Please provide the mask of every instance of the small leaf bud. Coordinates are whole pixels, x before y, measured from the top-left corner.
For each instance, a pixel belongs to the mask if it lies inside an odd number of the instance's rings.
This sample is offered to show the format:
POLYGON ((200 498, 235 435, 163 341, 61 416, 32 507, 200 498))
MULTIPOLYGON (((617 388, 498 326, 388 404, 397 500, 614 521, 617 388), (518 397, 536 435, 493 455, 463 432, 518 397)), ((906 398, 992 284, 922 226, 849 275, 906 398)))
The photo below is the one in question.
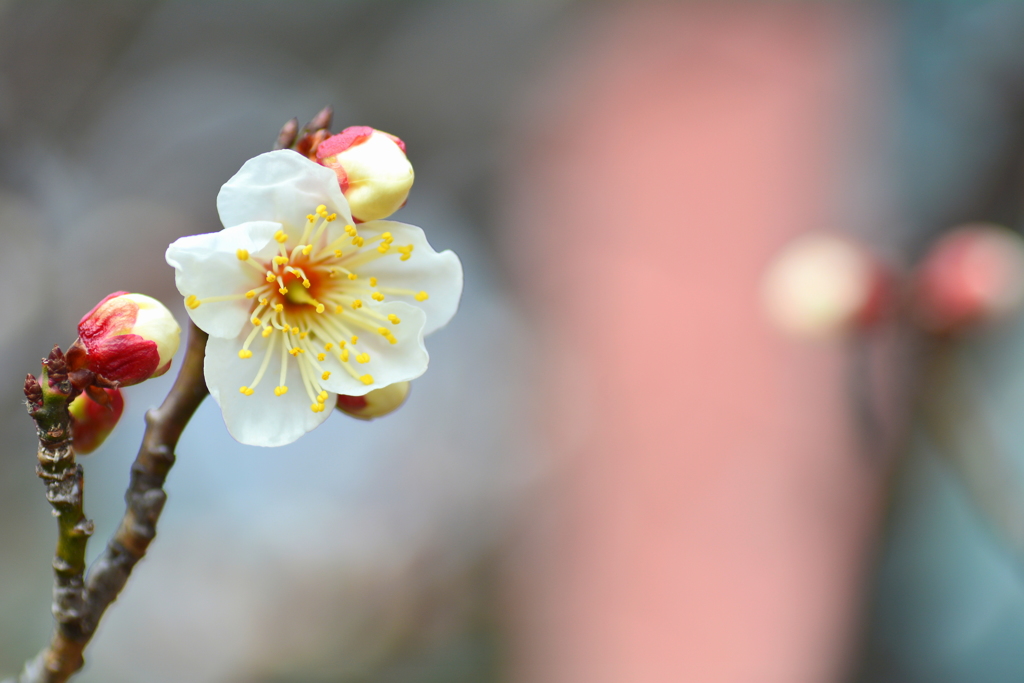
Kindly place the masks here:
POLYGON ((79 324, 80 341, 86 350, 89 369, 108 380, 119 382, 123 386, 133 385, 166 372, 179 345, 180 328, 168 309, 160 302, 146 295, 115 292, 105 298, 83 317, 79 324))
POLYGON ((410 388, 410 382, 399 382, 372 391, 363 396, 337 395, 337 408, 342 412, 353 417, 364 420, 369 420, 387 415, 400 407, 406 401, 410 388))
POLYGON ((404 205, 414 180, 414 172, 405 152, 405 144, 399 138, 366 126, 350 127, 320 143, 316 149, 316 156, 319 163, 335 171, 341 188, 349 203, 354 219, 363 222, 386 218, 404 205))
POLYGON ((94 389, 100 395, 105 396, 106 405, 102 405, 91 396, 91 392, 82 392, 70 404, 68 408, 71 419, 71 426, 74 448, 77 453, 84 455, 92 452, 101 445, 114 428, 122 415, 124 404, 121 392, 116 389, 94 389))

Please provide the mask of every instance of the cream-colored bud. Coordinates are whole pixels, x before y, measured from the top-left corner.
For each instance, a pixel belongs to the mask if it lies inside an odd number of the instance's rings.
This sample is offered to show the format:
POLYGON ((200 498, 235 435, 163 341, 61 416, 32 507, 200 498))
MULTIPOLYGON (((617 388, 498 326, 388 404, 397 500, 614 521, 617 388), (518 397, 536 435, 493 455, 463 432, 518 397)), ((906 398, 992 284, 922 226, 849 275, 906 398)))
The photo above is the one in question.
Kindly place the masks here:
POLYGON ((362 222, 386 218, 404 205, 414 180, 413 168, 407 157, 401 140, 381 131, 366 127, 351 127, 321 143, 317 150, 317 158, 320 163, 334 170, 338 177, 340 186, 349 204, 353 217, 362 222))
POLYGON ((370 392, 364 396, 356 396, 338 395, 337 400, 337 408, 348 415, 365 420, 369 420, 389 414, 399 408, 406 401, 410 388, 410 382, 398 382, 370 392))
POLYGON ((824 233, 803 235, 786 246, 770 265, 766 273, 762 289, 763 301, 769 318, 782 330, 798 337, 819 338, 834 336, 877 317, 882 298, 883 280, 881 269, 866 251, 846 238, 824 233))

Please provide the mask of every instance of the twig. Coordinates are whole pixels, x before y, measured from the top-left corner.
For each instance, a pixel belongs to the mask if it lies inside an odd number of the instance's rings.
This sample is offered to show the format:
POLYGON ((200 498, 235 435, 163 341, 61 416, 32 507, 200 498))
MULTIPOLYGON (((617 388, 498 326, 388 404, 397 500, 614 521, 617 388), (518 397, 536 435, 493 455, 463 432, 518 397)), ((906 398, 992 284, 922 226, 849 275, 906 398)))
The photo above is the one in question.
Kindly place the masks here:
POLYGON ((46 484, 46 497, 58 519, 59 534, 53 567, 54 581, 52 611, 56 622, 50 645, 26 665, 20 681, 62 681, 82 666, 82 651, 87 640, 82 628, 82 618, 85 612, 83 579, 87 541, 93 530, 93 524, 85 516, 83 508, 83 469, 76 461, 71 442, 71 430, 68 404, 73 394, 63 353, 56 346, 44 361, 39 383, 30 374, 25 385, 29 413, 36 422, 39 441, 37 474, 46 484))
POLYGON ((185 426, 208 393, 203 372, 207 335, 191 323, 187 351, 175 383, 160 408, 147 412, 147 425, 140 450, 132 466, 129 486, 125 496, 126 510, 120 526, 111 539, 104 553, 92 566, 83 585, 85 543, 92 529, 81 511, 82 468, 75 463, 70 444, 70 432, 66 394, 61 405, 47 396, 46 371, 43 376, 42 410, 46 421, 34 414, 40 431, 40 474, 47 482, 47 497, 61 516, 61 537, 55 562, 54 613, 57 623, 51 645, 27 662, 16 683, 63 683, 84 665, 83 652, 105 611, 122 590, 133 568, 144 555, 156 532, 156 524, 166 499, 163 484, 175 460, 174 449, 185 426), (48 409, 50 399, 56 407, 48 409))

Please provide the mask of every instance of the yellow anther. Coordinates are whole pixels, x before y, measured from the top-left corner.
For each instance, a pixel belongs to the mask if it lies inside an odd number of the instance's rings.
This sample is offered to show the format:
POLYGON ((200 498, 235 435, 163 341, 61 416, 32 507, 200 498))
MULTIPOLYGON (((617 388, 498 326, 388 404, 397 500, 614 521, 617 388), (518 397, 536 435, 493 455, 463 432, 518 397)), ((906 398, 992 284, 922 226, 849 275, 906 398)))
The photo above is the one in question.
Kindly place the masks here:
POLYGON ((327 222, 332 222, 337 219, 337 213, 333 213, 326 217, 327 222))
POLYGON ((270 283, 275 281, 277 276, 272 271, 268 271, 266 277, 266 282, 270 283))
MULTIPOLYGON (((279 266, 288 263, 289 260, 287 256, 275 256, 272 260, 274 264, 279 266)), ((276 275, 275 278, 276 280, 276 275)))
POLYGON ((343 311, 343 306, 339 305, 336 305, 335 308, 334 312, 335 314, 339 314, 343 311))
POLYGON ((290 354, 297 357, 300 353, 304 353, 306 352, 302 349, 298 347, 294 347, 288 351, 290 354))
POLYGON ((311 253, 312 249, 312 245, 306 245, 302 250, 303 255, 309 256, 311 253))
POLYGON ((326 358, 326 354, 324 353, 318 353, 317 356, 317 360, 321 362, 323 362, 326 358))
POLYGON ((275 387, 274 392, 276 396, 281 396, 287 393, 289 387, 283 385, 275 387))
POLYGON ((372 384, 374 380, 372 376, 368 374, 361 376, 360 379, 364 384, 364 385, 368 385, 372 384))
POLYGON ((257 318, 253 318, 252 320, 251 318, 251 323, 255 326, 260 326, 262 323, 261 319, 257 318))
POLYGON ((392 233, 388 232, 383 232, 385 233, 382 233, 381 237, 383 241, 389 243, 393 241, 392 233))
POLYGON ((308 289, 311 285, 311 283, 308 279, 304 279, 302 282, 303 287, 308 289))
POLYGON ((314 214, 308 214, 306 217, 308 222, 312 222, 311 223, 315 221, 316 217, 314 214))
POLYGON ((237 249, 236 254, 237 258, 242 261, 248 260, 249 256, 249 252, 244 249, 237 249))
POLYGON ((347 362, 349 359, 349 352, 347 348, 342 350, 340 355, 341 359, 343 362, 347 362))
POLYGON ((385 297, 382 293, 378 292, 374 292, 371 296, 373 299, 379 302, 384 300, 386 298, 385 297))
POLYGON ((299 333, 299 335, 300 339, 304 339, 307 338, 309 332, 303 331, 299 333))
POLYGON ((353 301, 351 305, 353 309, 358 309, 362 307, 363 303, 361 300, 357 299, 353 301))
POLYGON ((350 343, 355 344, 358 342, 358 337, 357 335, 353 335, 350 340, 350 343))
POLYGON ((278 230, 274 235, 274 239, 279 243, 283 243, 287 241, 288 235, 282 230, 278 230))
MULTIPOLYGON (((317 396, 317 400, 322 403, 325 402, 329 395, 326 390, 322 390, 317 396)), ((325 376, 324 379, 328 379, 325 376)))
POLYGON ((331 343, 327 343, 324 348, 325 348, 325 351, 331 351, 333 347, 333 344, 331 343))
POLYGON ((320 303, 318 303, 315 308, 316 312, 320 314, 324 313, 325 309, 325 308, 324 304, 320 303))
POLYGON ((278 289, 279 293, 283 295, 286 295, 289 291, 287 287, 282 287, 278 289))
POLYGON ((265 338, 269 337, 272 333, 273 332, 273 328, 269 326, 263 328, 262 334, 261 332, 263 338, 265 338))
POLYGON ((253 354, 251 350, 247 349, 241 349, 238 353, 238 357, 241 359, 246 359, 251 358, 253 354))
POLYGON ((398 343, 397 339, 391 334, 390 334, 386 337, 389 342, 389 343, 393 345, 398 343))
POLYGON ((315 403, 311 404, 310 408, 312 412, 317 413, 322 411, 323 409, 323 405, 319 403, 315 402, 315 403))
POLYGON ((291 329, 291 333, 294 334, 299 334, 299 328, 297 327, 292 327, 291 329))
POLYGON ((336 258, 340 258, 344 255, 341 249, 335 249, 333 252, 336 258))
POLYGON ((377 330, 379 334, 380 334, 386 337, 390 332, 387 328, 383 327, 379 327, 377 330))
POLYGON ((245 294, 246 298, 251 299, 255 298, 256 294, 255 290, 250 290, 245 294))
POLYGON ((358 275, 350 272, 347 276, 350 281, 353 281, 358 279, 358 275))
POLYGON ((364 244, 364 237, 356 235, 358 236, 353 237, 352 240, 353 245, 361 248, 364 244))
POLYGON ((424 291, 421 291, 417 294, 416 294, 414 298, 418 301, 422 302, 423 301, 427 300, 429 297, 428 293, 424 291))
POLYGON ((364 353, 360 354, 356 357, 356 361, 362 364, 364 364, 370 361, 370 357, 369 354, 364 352, 364 353))
POLYGON ((371 287, 376 287, 377 285, 377 278, 375 277, 370 277, 369 279, 369 283, 371 287))
POLYGON ((345 230, 346 234, 353 237, 357 235, 357 231, 353 225, 350 224, 345 226, 344 230, 345 230))
POLYGON ((277 303, 279 304, 275 304, 273 308, 277 312, 282 312, 285 306, 281 303, 277 303))
POLYGON ((243 395, 250 396, 254 393, 254 389, 251 388, 246 386, 242 386, 239 390, 243 395))
POLYGON ((383 254, 388 252, 390 248, 390 244, 386 243, 382 243, 382 244, 378 246, 378 251, 383 254))
POLYGON ((327 210, 325 204, 321 204, 316 207, 315 212, 320 215, 325 214, 327 210))
POLYGON ((390 314, 387 316, 389 321, 393 324, 397 325, 401 322, 400 318, 395 314, 390 314))
POLYGON ((402 255, 399 260, 406 261, 410 259, 413 249, 413 245, 410 244, 404 247, 398 247, 398 250, 402 255))
POLYGON ((261 297, 258 301, 258 303, 265 306, 269 303, 267 298, 265 297, 261 297))

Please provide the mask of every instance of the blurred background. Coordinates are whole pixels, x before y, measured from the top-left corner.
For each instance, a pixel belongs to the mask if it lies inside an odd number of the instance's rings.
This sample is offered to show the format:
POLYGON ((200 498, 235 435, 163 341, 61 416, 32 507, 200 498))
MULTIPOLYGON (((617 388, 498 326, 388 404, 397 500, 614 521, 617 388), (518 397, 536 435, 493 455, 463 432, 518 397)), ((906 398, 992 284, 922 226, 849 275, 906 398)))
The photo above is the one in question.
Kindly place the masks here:
MULTIPOLYGON (((334 129, 369 124, 405 139, 418 181, 398 219, 424 227, 434 248, 456 250, 466 270, 461 313, 428 342, 432 363, 401 412, 367 424, 336 415, 295 444, 275 450, 241 446, 229 438, 215 404, 207 400, 182 438, 157 539, 100 627, 78 681, 228 683, 627 682, 990 682, 1024 679, 1024 490, 1017 481, 1024 461, 1024 327, 1017 318, 955 339, 928 337, 898 314, 868 331, 817 342, 789 338, 767 321, 759 293, 765 270, 783 245, 802 233, 827 229, 869 246, 895 274, 911 273, 940 234, 963 221, 995 221, 1020 230, 1024 173, 1024 5, 1015 2, 675 3, 508 0, 501 2, 76 2, 0 0, 0 384, 0 594, 0 674, 15 671, 47 641, 55 524, 34 471, 35 434, 20 402, 22 381, 54 343, 71 344, 78 319, 106 294, 121 289, 157 296, 188 320, 163 253, 176 237, 218 229, 216 192, 246 159, 270 148, 283 122, 335 106, 334 129)), ((163 400, 171 375, 125 390, 126 412, 117 431, 86 464, 86 512, 96 522, 92 558, 117 526, 145 409, 163 400)))

